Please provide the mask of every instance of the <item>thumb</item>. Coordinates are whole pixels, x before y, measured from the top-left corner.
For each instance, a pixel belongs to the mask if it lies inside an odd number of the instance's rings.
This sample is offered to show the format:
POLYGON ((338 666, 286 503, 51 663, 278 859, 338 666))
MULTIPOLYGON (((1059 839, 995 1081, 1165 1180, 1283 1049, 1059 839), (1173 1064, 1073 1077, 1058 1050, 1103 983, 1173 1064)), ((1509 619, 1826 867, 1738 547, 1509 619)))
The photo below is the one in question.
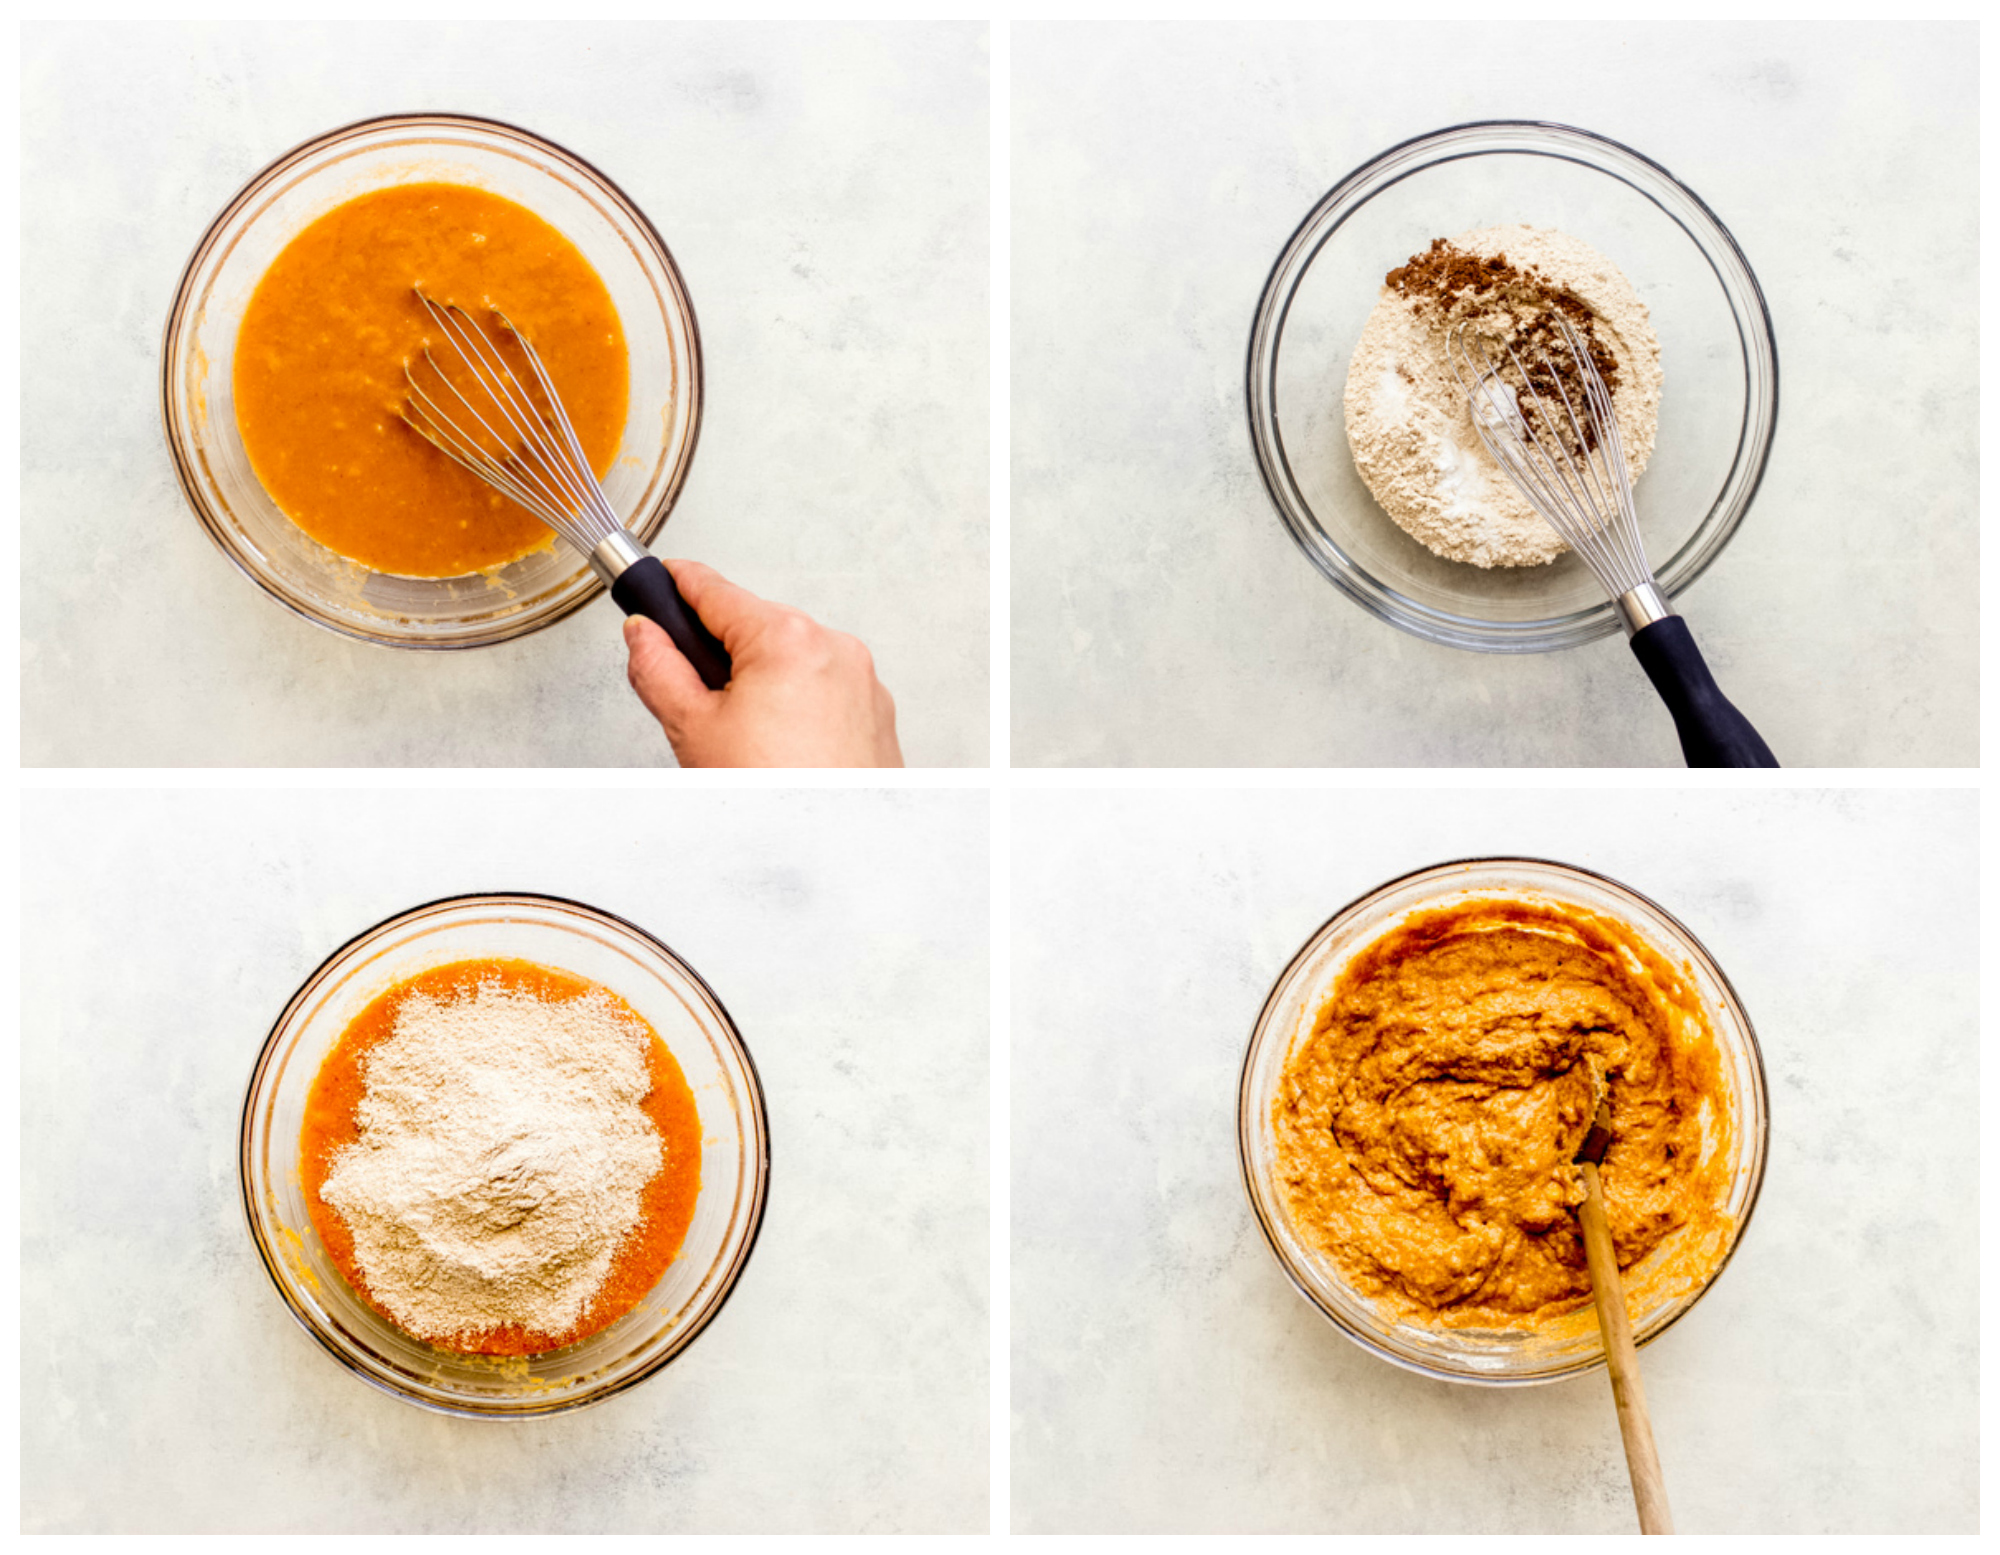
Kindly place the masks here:
POLYGON ((628 681, 643 704, 661 724, 672 741, 698 717, 708 700, 717 695, 706 687, 695 670, 660 626, 644 616, 634 615, 625 619, 624 637, 628 652, 628 681))
POLYGON ((672 560, 665 563, 683 599, 734 658, 748 642, 758 626, 780 608, 731 582, 706 564, 687 560, 672 560))

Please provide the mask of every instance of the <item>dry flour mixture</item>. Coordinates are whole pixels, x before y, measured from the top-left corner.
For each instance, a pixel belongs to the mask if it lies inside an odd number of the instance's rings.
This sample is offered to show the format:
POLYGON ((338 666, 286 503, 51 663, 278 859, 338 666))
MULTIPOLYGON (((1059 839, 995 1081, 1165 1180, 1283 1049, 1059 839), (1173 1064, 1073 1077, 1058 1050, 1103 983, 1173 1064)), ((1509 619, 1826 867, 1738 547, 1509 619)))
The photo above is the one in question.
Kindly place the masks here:
POLYGON ((1446 336, 1453 324, 1469 319, 1493 341, 1531 350, 1547 342, 1559 311, 1581 332, 1611 392, 1633 480, 1646 467, 1654 447, 1662 380, 1659 344, 1643 302, 1618 268, 1589 245, 1552 229, 1509 224, 1441 239, 1389 275, 1353 354, 1344 394, 1345 425, 1356 465, 1377 501, 1398 525, 1441 557, 1488 568, 1528 566, 1551 562, 1567 548, 1486 453, 1472 424, 1465 391, 1447 357, 1446 336))
POLYGON ((630 1309, 675 1257, 699 1193, 701 1125, 685 1080, 652 1028, 616 994, 567 973, 521 961, 456 962, 396 984, 352 1023, 316 1079, 301 1150, 315 1222, 342 1272, 391 1321, 415 1336, 459 1351, 533 1354, 577 1341, 630 1309))

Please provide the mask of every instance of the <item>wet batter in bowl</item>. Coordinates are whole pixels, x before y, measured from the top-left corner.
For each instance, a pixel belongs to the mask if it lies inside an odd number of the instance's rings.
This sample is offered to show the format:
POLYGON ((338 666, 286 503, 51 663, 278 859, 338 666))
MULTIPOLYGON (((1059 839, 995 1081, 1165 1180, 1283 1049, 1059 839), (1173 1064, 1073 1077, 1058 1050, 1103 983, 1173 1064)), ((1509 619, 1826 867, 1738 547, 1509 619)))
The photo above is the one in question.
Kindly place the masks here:
POLYGON ((451 963, 397 983, 374 1000, 346 1029, 311 1086, 300 1144, 301 1182, 316 1230, 347 1282, 385 1319, 417 1339, 464 1354, 527 1355, 561 1349, 605 1328, 638 1304, 675 1259, 691 1220, 700 1188, 701 1126, 692 1094, 669 1050, 638 1013, 608 989, 533 962, 498 960, 451 963))
POLYGON ((1594 1110, 1595 1075, 1607 1089, 1615 1135, 1601 1174, 1619 1264, 1628 1270, 1664 1246, 1680 1272, 1700 1279, 1720 1260, 1730 1223, 1724 1212, 1730 1117, 1716 1043, 1699 1002, 1675 970, 1620 923, 1549 904, 1488 899, 1413 915, 1352 959, 1287 1061, 1273 1110, 1279 1178, 1295 1228, 1359 1291, 1398 1318, 1463 1327, 1521 1329, 1590 1303, 1590 1281, 1574 1210, 1584 1196, 1574 1160, 1594 1110))
POLYGON ((488 488, 401 422, 406 362, 420 351, 432 326, 413 290, 465 308, 491 332, 496 306, 528 336, 555 382, 587 458, 601 478, 622 440, 629 392, 626 339, 607 288, 573 243, 525 207, 478 188, 429 182, 360 195, 318 219, 289 243, 261 278, 242 321, 234 354, 233 390, 238 428, 255 474, 278 507, 314 540, 373 571, 423 578, 453 577, 496 567, 554 542, 551 532, 522 508, 488 488))

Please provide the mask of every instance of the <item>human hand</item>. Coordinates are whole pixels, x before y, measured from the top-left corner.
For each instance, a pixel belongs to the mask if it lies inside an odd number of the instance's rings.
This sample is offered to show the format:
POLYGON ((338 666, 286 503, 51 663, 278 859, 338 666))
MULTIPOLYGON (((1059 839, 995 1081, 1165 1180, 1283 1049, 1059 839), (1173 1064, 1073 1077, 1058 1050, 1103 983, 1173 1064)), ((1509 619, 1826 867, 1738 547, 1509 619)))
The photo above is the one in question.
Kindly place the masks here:
POLYGON ((645 616, 628 616, 624 627, 630 684, 665 732, 683 767, 903 766, 896 735, 893 699, 876 677, 871 653, 857 638, 822 626, 797 609, 763 600, 700 563, 672 560, 667 565, 684 600, 732 656, 732 678, 722 690, 709 690, 663 630, 645 616))

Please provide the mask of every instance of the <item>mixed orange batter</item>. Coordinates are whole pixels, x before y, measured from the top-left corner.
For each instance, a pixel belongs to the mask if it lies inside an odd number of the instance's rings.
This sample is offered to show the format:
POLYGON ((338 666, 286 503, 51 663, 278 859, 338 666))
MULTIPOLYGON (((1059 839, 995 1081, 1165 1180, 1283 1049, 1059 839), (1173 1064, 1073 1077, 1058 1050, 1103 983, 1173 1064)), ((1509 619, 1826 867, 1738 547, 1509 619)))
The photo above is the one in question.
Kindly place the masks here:
POLYGON ((1296 1230, 1333 1261, 1349 1283, 1397 1317, 1464 1327, 1523 1328, 1590 1303, 1590 1280, 1574 1210, 1584 1195, 1574 1159, 1589 1126, 1599 1082, 1605 1087, 1615 1136, 1600 1170, 1619 1265, 1629 1269, 1672 1238, 1712 1266, 1726 1240, 1727 1134, 1731 1120, 1716 1041, 1699 1001, 1675 969, 1623 925, 1576 909, 1491 899, 1413 915, 1360 953, 1341 973, 1308 1034, 1289 1055, 1273 1110, 1281 1182, 1296 1230))
POLYGON ((308 226, 274 260, 251 297, 234 350, 234 398, 238 428, 254 471, 277 506, 315 540, 371 570, 414 577, 452 577, 498 566, 551 542, 551 532, 524 509, 491 490, 402 423, 406 361, 416 359, 433 328, 414 291, 466 308, 490 335, 499 332, 489 310, 497 307, 526 335, 548 369, 593 469, 602 477, 618 451, 629 393, 626 340, 609 292, 583 255, 556 229, 518 204, 477 188, 433 182, 385 189, 350 200, 308 226))
MULTIPOLYGON (((360 1139, 358 1112, 365 1090, 367 1053, 393 1033, 398 1008, 415 993, 449 1001, 494 984, 552 1002, 595 994, 606 994, 643 1027, 644 1019, 598 984, 521 959, 450 963, 395 984, 352 1021, 322 1065, 309 1092, 300 1147, 302 1185, 316 1231, 345 1279, 386 1321, 396 1322, 373 1297, 355 1260, 353 1236, 340 1214, 320 1196, 334 1156, 360 1139)), ((702 1134, 693 1094, 666 1045, 649 1028, 648 1058, 652 1086, 641 1105, 663 1140, 663 1167, 642 1191, 640 1223, 619 1248, 601 1290, 571 1329, 554 1334, 505 1325, 444 1347, 471 1354, 522 1355, 545 1353, 577 1342, 615 1322, 645 1297, 676 1257, 693 1215, 699 1192, 702 1134)))

